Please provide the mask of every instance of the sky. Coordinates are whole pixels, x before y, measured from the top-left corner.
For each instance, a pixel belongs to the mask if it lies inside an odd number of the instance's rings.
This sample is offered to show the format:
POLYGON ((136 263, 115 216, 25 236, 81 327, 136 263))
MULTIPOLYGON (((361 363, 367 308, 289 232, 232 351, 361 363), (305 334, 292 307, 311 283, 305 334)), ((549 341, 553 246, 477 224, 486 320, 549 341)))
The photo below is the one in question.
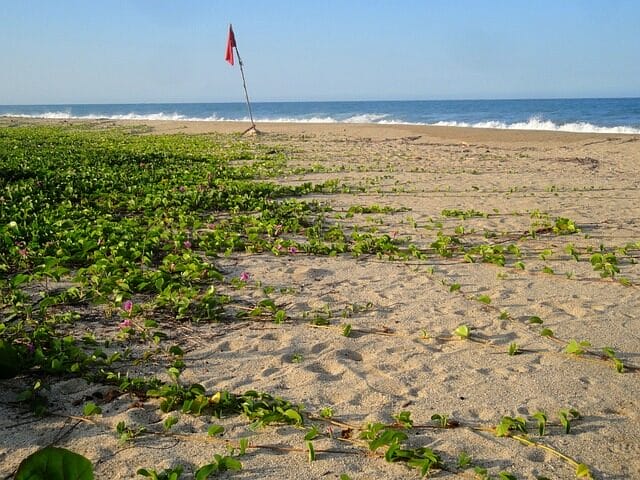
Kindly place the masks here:
POLYGON ((253 101, 403 100, 529 98, 640 97, 640 0, 169 0, 0 0, 0 104, 219 102, 244 101, 240 71, 224 61, 229 22, 233 24, 238 48, 244 63, 249 93, 253 101))

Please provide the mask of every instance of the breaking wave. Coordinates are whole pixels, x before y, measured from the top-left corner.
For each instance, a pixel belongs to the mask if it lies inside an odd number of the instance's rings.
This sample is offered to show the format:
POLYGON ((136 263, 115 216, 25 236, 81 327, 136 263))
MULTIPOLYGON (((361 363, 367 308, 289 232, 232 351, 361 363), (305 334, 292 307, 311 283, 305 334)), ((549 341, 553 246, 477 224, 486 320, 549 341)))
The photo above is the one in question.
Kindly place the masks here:
MULTIPOLYGON (((449 121, 425 122, 413 122, 390 118, 388 114, 364 113, 339 118, 329 115, 279 117, 259 116, 255 118, 255 122, 284 123, 352 123, 399 125, 418 125, 518 130, 553 131, 583 133, 640 134, 640 128, 628 126, 600 126, 585 122, 578 122, 558 123, 535 116, 530 118, 526 121, 509 123, 503 121, 493 120, 474 122, 449 121)), ((0 117, 58 119, 103 120, 141 120, 164 121, 187 121, 202 122, 207 121, 248 122, 250 117, 231 118, 215 115, 193 117, 175 112, 171 113, 163 112, 139 114, 141 113, 112 114, 108 115, 94 114, 75 115, 67 111, 49 111, 47 112, 27 114, 23 113, 1 113, 0 117)))
POLYGON ((472 123, 452 121, 441 121, 430 124, 434 126, 445 126, 475 128, 501 129, 520 130, 555 131, 581 133, 601 133, 624 134, 640 134, 640 128, 636 128, 628 126, 615 126, 611 127, 599 126, 584 122, 572 122, 561 124, 554 123, 553 121, 542 119, 538 117, 531 117, 527 122, 521 122, 507 123, 499 121, 487 121, 472 123))

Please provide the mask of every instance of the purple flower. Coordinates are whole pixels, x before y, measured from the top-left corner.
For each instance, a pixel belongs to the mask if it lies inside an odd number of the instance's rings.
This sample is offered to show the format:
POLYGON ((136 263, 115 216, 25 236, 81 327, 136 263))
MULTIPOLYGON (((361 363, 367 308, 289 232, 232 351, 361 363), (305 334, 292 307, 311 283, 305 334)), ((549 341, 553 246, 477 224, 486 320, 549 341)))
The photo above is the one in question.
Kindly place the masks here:
POLYGON ((294 254, 298 253, 298 249, 296 247, 292 246, 290 246, 288 250, 288 251, 290 254, 294 254))
POLYGON ((27 343, 27 349, 30 354, 33 354, 35 350, 35 347, 33 343, 29 343, 28 345, 27 343))
POLYGON ((183 243, 184 248, 189 249, 191 249, 192 245, 190 241, 189 240, 185 240, 183 243))
POLYGON ((122 305, 122 309, 126 312, 130 314, 132 312, 133 306, 133 302, 130 300, 126 300, 122 305))
POLYGON ((127 328, 132 326, 132 323, 130 319, 126 319, 124 320, 118 324, 118 327, 121 329, 127 328))
POLYGON ((239 279, 244 282, 248 281, 250 278, 250 273, 245 271, 240 274, 239 279))

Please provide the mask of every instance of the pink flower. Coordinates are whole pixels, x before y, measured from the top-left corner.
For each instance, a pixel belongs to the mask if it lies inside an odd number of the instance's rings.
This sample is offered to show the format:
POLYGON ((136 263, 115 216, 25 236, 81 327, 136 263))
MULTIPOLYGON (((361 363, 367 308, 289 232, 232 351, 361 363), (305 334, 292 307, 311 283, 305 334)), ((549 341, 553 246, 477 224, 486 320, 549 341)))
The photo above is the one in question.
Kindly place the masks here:
POLYGON ((130 319, 126 319, 124 320, 118 324, 118 327, 121 329, 127 328, 132 326, 132 323, 130 319))
POLYGON ((244 282, 248 281, 250 279, 250 275, 249 273, 245 271, 240 274, 239 279, 244 282))
POLYGON ((294 254, 298 253, 298 249, 296 247, 292 246, 290 246, 288 250, 288 251, 290 254, 294 254))
POLYGON ((188 240, 184 241, 183 244, 184 248, 189 249, 191 249, 192 245, 190 241, 188 240))
POLYGON ((27 250, 25 249, 19 249, 18 252, 20 256, 25 257, 27 256, 27 250))
POLYGON ((126 300, 122 305, 122 309, 126 312, 130 314, 131 313, 133 308, 133 304, 131 300, 126 300))

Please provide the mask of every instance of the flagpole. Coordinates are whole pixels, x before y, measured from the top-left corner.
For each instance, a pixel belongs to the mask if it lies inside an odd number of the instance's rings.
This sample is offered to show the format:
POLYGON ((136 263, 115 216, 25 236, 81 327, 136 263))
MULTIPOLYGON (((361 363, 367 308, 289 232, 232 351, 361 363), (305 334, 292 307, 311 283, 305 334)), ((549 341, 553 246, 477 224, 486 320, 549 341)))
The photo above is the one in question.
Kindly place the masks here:
POLYGON ((243 135, 252 130, 257 131, 255 123, 253 117, 252 111, 247 89, 245 76, 243 67, 243 63, 236 44, 234 48, 238 57, 238 62, 240 67, 243 84, 244 91, 249 114, 251 123, 251 127, 244 131, 243 135))

